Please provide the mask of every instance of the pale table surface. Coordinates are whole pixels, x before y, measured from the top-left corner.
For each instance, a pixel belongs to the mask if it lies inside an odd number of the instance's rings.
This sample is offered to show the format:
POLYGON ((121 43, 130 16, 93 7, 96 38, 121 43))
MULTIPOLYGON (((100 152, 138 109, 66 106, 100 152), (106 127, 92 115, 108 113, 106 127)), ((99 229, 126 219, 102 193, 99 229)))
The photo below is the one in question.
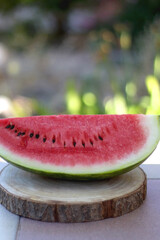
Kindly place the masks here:
MULTIPOLYGON (((8 211, 0 204, 0 240, 73 240, 141 240, 160 240, 160 144, 153 154, 141 166, 147 174, 148 181, 147 182, 148 189, 147 190, 147 197, 145 201, 141 207, 134 211, 130 213, 120 217, 112 219, 108 219, 101 221, 85 223, 76 223, 72 224, 60 223, 47 223, 23 218, 13 214, 8 211)), ((0 170, 7 164, 0 161, 0 170)))

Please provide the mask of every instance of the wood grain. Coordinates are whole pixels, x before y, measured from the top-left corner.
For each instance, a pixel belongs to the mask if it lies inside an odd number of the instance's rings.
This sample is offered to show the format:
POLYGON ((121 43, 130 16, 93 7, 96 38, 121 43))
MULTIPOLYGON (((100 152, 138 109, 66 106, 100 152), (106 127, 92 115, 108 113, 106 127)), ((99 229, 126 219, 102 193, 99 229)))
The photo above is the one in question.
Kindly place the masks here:
POLYGON ((83 182, 77 182, 57 180, 44 177, 22 170, 10 165, 6 166, 0 174, 0 203, 7 209, 13 213, 25 217, 37 220, 51 222, 81 222, 102 220, 103 219, 113 217, 117 217, 130 212, 138 208, 142 204, 145 199, 147 182, 145 173, 139 168, 137 168, 127 173, 113 178, 101 181, 83 182))

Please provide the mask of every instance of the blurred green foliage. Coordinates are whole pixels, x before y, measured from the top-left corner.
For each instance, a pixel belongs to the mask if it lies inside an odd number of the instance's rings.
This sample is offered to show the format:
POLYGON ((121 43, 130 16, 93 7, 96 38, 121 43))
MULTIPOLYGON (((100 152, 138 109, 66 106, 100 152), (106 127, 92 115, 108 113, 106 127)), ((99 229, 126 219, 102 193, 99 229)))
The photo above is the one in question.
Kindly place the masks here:
POLYGON ((88 1, 82 0, 75 0, 77 1, 71 0, 45 0, 47 1, 41 0, 15 0, 9 1, 1 0, 0 5, 0 9, 4 11, 10 11, 19 6, 38 6, 44 10, 51 12, 51 11, 54 12, 56 11, 61 12, 68 11, 73 4, 76 3, 83 3, 88 1))
POLYGON ((124 10, 121 14, 120 18, 119 19, 120 22, 128 25, 131 30, 131 36, 134 42, 136 40, 137 36, 145 30, 145 28, 148 28, 151 23, 155 20, 155 15, 157 18, 160 14, 160 4, 159 0, 138 0, 134 1, 124 1, 124 10))
MULTIPOLYGON (((117 34, 114 35, 111 31, 105 29, 99 32, 94 31, 90 33, 90 46, 97 62, 96 67, 93 74, 81 80, 81 82, 78 86, 76 79, 73 78, 68 80, 66 88, 66 93, 65 97, 66 109, 60 113, 77 114, 141 114, 139 113, 148 114, 160 114, 160 36, 159 21, 157 21, 151 25, 150 30, 144 35, 142 43, 144 45, 139 52, 133 51, 131 38, 129 30, 123 26, 116 26, 117 34), (107 84, 108 91, 104 97, 102 93, 107 84), (101 70, 104 74, 101 81, 99 77, 101 70), (145 69, 148 64, 150 69, 146 71, 145 69), (150 62, 145 63, 146 60, 150 62)), ((57 113, 56 110, 47 109, 47 107, 32 99, 33 100, 29 100, 29 108, 27 108, 27 103, 23 104, 21 100, 21 111, 16 109, 16 116, 21 115, 21 116, 30 115, 43 115, 57 113), (26 110, 30 108, 32 111, 28 112, 26 110)))
MULTIPOLYGON (((143 37, 142 45, 146 45, 146 49, 141 46, 144 51, 139 51, 137 43, 137 49, 133 47, 136 37, 154 20, 155 16, 159 16, 159 1, 155 0, 138 0, 136 1, 122 1, 123 9, 122 14, 108 24, 90 32, 88 36, 89 41, 88 45, 96 61, 96 67, 92 75, 84 78, 81 82, 81 86, 76 86, 76 79, 69 79, 67 84, 65 100, 66 108, 62 113, 79 114, 110 114, 133 113, 160 114, 160 36, 159 21, 155 22, 143 37), (149 67, 154 71, 144 71, 146 59, 151 59, 149 67), (106 84, 108 91, 104 97, 104 91, 106 84), (102 71, 104 76, 100 77, 102 71)), ((75 4, 80 3, 91 6, 93 2, 89 0, 88 1, 80 0, 76 1, 70 0, 49 0, 45 1, 41 0, 13 0, 11 1, 1 0, 0 5, 0 12, 4 12, 11 11, 15 8, 21 6, 36 6, 45 12, 53 13, 57 20, 59 34, 63 33, 65 22, 66 15, 75 4)), ((20 22, 8 33, 8 38, 11 46, 21 49, 36 37, 39 38, 37 24, 38 20, 34 22, 28 20, 27 22, 20 22)), ((20 99, 14 99, 11 104, 11 115, 15 116, 44 115, 56 113, 56 110, 50 109, 33 99, 22 98, 20 99)), ((45 33, 43 33, 42 40, 45 39, 45 33)), ((15 64, 12 71, 16 70, 15 64)))
POLYGON ((125 113, 134 114, 160 114, 160 34, 159 21, 155 21, 144 35, 142 42, 143 46, 141 45, 138 51, 132 49, 131 32, 123 25, 117 25, 115 28, 115 33, 105 29, 100 31, 99 33, 93 31, 90 35, 91 45, 92 52, 94 50, 97 62, 97 66, 95 72, 94 77, 91 77, 91 81, 82 81, 81 88, 77 88, 75 84, 76 80, 72 80, 72 85, 68 84, 66 103, 68 113, 75 114, 127 114, 125 113), (99 78, 95 79, 96 71, 103 71, 108 79, 103 79, 102 83, 99 78), (102 91, 107 83, 110 90, 103 99, 100 95, 102 91), (77 97, 78 106, 73 96, 77 97), (146 70, 146 66, 150 68, 146 70))
POLYGON ((102 103, 98 101, 97 95, 92 92, 87 92, 79 93, 74 85, 74 81, 68 88, 66 95, 66 101, 67 113, 72 114, 156 114, 160 115, 160 85, 158 79, 153 75, 147 75, 145 82, 146 88, 148 92, 148 95, 143 96, 135 103, 132 99, 136 97, 137 92, 136 90, 137 88, 134 82, 130 82, 126 84, 125 92, 126 94, 125 96, 120 92, 115 93, 115 95, 104 102, 103 105, 103 108, 98 107, 103 104, 102 103))
POLYGON ((54 113, 48 108, 41 103, 36 100, 31 98, 27 98, 22 96, 19 96, 13 99, 12 100, 5 96, 0 96, 0 118, 9 117, 23 117, 37 115, 50 115, 54 113))
POLYGON ((26 46, 34 41, 38 36, 38 40, 45 41, 52 44, 53 42, 57 43, 62 41, 66 33, 66 23, 68 14, 71 8, 75 5, 83 3, 86 7, 89 1, 89 0, 46 0, 14 0, 10 1, 2 0, 0 2, 0 13, 9 14, 17 8, 29 7, 32 8, 32 7, 37 9, 38 14, 41 13, 41 19, 36 19, 36 16, 32 18, 34 19, 17 22, 10 32, 5 31, 0 33, 3 37, 8 39, 9 45, 16 47, 21 50, 26 46), (44 29, 42 30, 39 22, 43 19, 45 22, 45 16, 46 18, 49 13, 51 27, 50 31, 46 33, 44 29), (16 45, 17 40, 20 44, 20 47, 16 45), (11 44, 13 40, 16 44, 11 44), (55 26, 55 19, 56 21, 56 29, 55 26), (17 36, 20 36, 18 40, 17 36))
MULTIPOLYGON (((80 84, 78 86, 76 79, 72 78, 67 81, 65 100, 66 108, 60 113, 75 114, 141 114, 160 114, 160 35, 159 22, 154 22, 156 23, 150 27, 150 37, 147 32, 148 40, 144 34, 143 42, 145 47, 138 53, 132 50, 132 42, 130 36, 130 32, 122 26, 118 28, 118 32, 117 36, 108 30, 103 30, 98 33, 94 31, 90 35, 90 45, 97 63, 93 74, 81 80, 80 84), (105 96, 102 93, 104 89, 109 89, 105 96), (99 78, 101 70, 104 74, 101 79, 99 78), (149 72, 144 69, 149 65, 150 69, 149 72), (150 62, 145 63, 146 60, 150 62)), ((36 100, 22 97, 20 97, 11 101, 11 116, 18 116, 41 115, 60 114, 54 109, 48 109, 46 105, 44 106, 36 100)), ((0 103, 0 105, 5 105, 0 103)))
MULTIPOLYGON (((134 43, 140 33, 143 33, 144 29, 148 27, 152 23, 154 19, 160 15, 160 7, 159 0, 139 0, 125 1, 123 0, 119 1, 117 0, 117 4, 121 9, 117 15, 113 15, 110 20, 106 21, 102 22, 97 19, 95 25, 95 29, 99 29, 108 28, 114 32, 114 27, 118 22, 121 25, 125 25, 130 31, 130 38, 134 43)), ((41 11, 43 16, 47 13, 51 14, 56 20, 56 31, 54 27, 51 33, 47 34, 52 36, 53 41, 53 36, 58 38, 61 34, 63 38, 67 30, 66 24, 68 13, 73 9, 77 7, 89 9, 93 9, 97 9, 99 5, 104 3, 106 2, 102 0, 102 3, 98 0, 94 1, 88 0, 42 0, 14 0, 10 1, 2 0, 0 2, 0 13, 8 13, 13 11, 17 8, 24 7, 35 7, 41 11)), ((35 19, 21 23, 19 22, 17 27, 18 29, 14 29, 13 32, 18 32, 22 31, 22 35, 25 35, 26 39, 32 36, 37 35, 41 31, 38 27, 38 23, 35 23, 35 19)), ((121 37, 126 39, 127 42, 127 37, 124 31, 121 37)), ((96 18, 96 10, 95 11, 95 20, 96 18)), ((114 2, 112 7, 114 8, 114 2)), ((50 21, 53 21, 52 17, 50 21)), ((10 37, 12 37, 12 33, 10 37)))

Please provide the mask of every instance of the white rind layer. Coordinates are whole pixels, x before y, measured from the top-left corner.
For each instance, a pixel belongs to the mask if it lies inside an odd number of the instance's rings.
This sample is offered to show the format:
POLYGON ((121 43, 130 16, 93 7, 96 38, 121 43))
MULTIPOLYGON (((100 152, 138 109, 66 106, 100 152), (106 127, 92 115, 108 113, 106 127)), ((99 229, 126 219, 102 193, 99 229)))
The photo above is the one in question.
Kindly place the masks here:
POLYGON ((151 115, 145 116, 141 115, 142 120, 141 123, 143 129, 144 127, 147 132, 148 138, 144 146, 137 152, 130 154, 124 158, 123 159, 119 159, 113 163, 93 164, 95 165, 89 166, 85 166, 77 164, 78 165, 72 166, 64 166, 66 167, 61 166, 53 165, 55 164, 42 163, 35 159, 30 160, 29 158, 25 157, 21 157, 17 154, 14 153, 8 149, 0 143, 0 155, 9 162, 19 166, 23 168, 31 169, 32 170, 54 174, 54 173, 75 174, 91 174, 108 173, 112 173, 113 171, 120 170, 139 164, 144 160, 153 152, 156 147, 158 143, 160 138, 160 134, 159 117, 155 115, 151 115))

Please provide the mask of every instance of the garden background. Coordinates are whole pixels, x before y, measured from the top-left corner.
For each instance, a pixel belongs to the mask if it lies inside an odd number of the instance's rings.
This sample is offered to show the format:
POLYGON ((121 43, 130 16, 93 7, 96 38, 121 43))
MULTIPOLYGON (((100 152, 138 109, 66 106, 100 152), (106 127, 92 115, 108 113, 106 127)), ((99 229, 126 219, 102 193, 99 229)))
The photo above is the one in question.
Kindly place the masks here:
POLYGON ((24 116, 48 114, 114 114, 131 113, 160 114, 160 2, 156 0, 56 0, 14 0, 10 1, 0 0, 0 117, 24 116))

